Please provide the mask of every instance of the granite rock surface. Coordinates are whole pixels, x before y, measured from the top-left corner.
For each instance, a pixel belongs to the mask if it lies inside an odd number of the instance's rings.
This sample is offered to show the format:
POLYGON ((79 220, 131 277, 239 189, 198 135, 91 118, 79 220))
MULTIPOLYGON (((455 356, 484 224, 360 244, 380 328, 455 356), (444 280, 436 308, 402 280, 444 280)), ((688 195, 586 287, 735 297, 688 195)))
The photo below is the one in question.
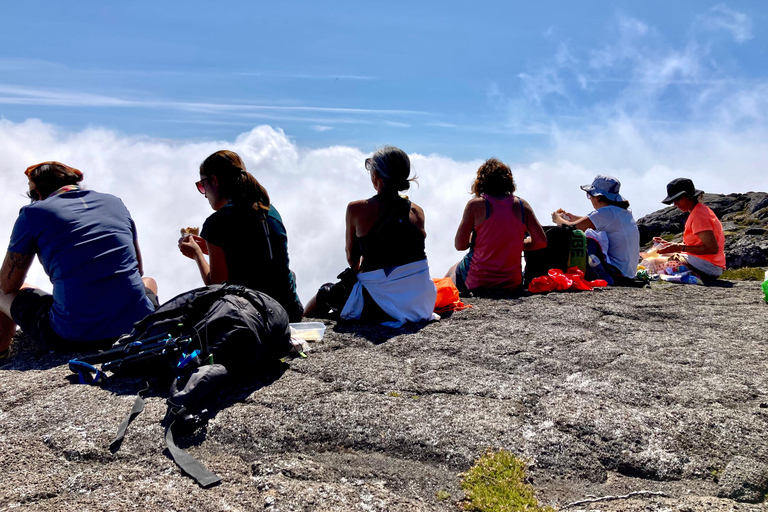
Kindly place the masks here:
POLYGON ((116 379, 101 387, 75 384, 66 365, 67 356, 37 351, 20 334, 13 359, 0 367, 0 510, 89 510, 454 511, 462 497, 459 477, 487 448, 505 448, 530 460, 530 477, 541 502, 570 511, 767 511, 766 504, 746 504, 718 496, 720 479, 730 462, 746 457, 760 465, 768 464, 768 378, 766 306, 757 282, 722 283, 715 287, 657 284, 650 288, 467 299, 474 307, 434 323, 397 329, 329 322, 324 340, 313 344, 308 357, 274 365, 257 377, 222 390, 213 418, 176 441, 224 479, 220 486, 204 490, 184 476, 164 452, 162 420, 168 383, 154 382, 145 410, 131 425, 121 450, 113 455, 107 447, 143 382, 137 379, 116 379), (663 492, 666 497, 639 497, 567 507, 589 496, 623 495, 640 490, 663 492))

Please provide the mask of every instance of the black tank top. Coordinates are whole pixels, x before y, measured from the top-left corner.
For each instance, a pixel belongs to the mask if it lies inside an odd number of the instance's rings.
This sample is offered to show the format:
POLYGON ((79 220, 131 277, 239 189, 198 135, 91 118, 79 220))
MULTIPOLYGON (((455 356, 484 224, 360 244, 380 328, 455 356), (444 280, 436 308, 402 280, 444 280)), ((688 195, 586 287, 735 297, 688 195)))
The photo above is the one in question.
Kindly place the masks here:
POLYGON ((411 223, 410 218, 411 202, 404 198, 397 196, 395 200, 387 199, 381 214, 368 233, 358 239, 362 260, 361 270, 366 272, 381 269, 391 268, 426 259, 425 248, 425 237, 422 231, 411 223))

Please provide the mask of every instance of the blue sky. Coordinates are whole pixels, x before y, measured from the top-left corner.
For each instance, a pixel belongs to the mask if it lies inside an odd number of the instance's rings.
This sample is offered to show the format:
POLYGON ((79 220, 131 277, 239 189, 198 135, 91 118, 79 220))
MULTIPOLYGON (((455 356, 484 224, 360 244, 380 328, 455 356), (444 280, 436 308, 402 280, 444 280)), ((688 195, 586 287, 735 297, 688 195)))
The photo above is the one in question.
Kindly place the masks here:
POLYGON ((95 125, 127 134, 179 140, 227 140, 261 123, 281 128, 303 147, 347 145, 369 150, 388 142, 407 146, 408 151, 467 159, 495 156, 518 162, 530 161, 532 152, 551 145, 554 131, 587 127, 604 119, 623 116, 653 123, 718 123, 689 102, 691 97, 707 94, 717 97, 731 87, 745 87, 768 78, 765 32, 768 21, 766 1, 717 3, 683 1, 605 2, 357 2, 30 2, 5 4, 0 33, 0 116, 15 123, 34 117, 74 131, 95 125))
MULTIPOLYGON (((306 301, 322 283, 332 280, 344 267, 344 213, 347 202, 374 194, 362 161, 376 148, 393 143, 409 153, 420 184, 408 194, 426 213, 428 256, 433 277, 441 276, 463 255, 453 249, 453 240, 477 167, 492 155, 511 164, 519 191, 545 225, 556 208, 586 215, 590 206, 579 187, 601 173, 617 177, 637 219, 662 207, 666 182, 685 175, 706 192, 726 193, 768 189, 768 2, 652 1, 627 2, 360 2, 308 3, 290 2, 6 2, 0 21, 0 183, 0 240, 7 240, 20 207, 27 203, 24 168, 40 161, 59 160, 83 170, 88 188, 120 195, 136 220, 148 275, 157 278, 164 298, 202 284, 195 264, 177 252, 178 228, 201 225, 212 210, 194 187, 200 161, 222 147, 237 151, 269 192, 287 227, 292 269, 297 273, 300 296, 306 301)), ((34 285, 50 287, 38 264, 28 278, 34 285)))

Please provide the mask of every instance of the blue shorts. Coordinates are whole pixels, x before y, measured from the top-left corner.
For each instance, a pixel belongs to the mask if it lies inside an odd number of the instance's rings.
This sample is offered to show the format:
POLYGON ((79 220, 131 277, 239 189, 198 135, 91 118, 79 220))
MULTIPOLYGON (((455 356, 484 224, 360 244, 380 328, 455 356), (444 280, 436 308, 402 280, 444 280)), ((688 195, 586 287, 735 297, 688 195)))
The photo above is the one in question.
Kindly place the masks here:
MULTIPOLYGON (((36 288, 26 288, 19 291, 11 305, 11 316, 13 320, 27 336, 39 343, 43 344, 51 350, 61 352, 95 351, 110 348, 117 338, 110 338, 101 340, 85 341, 69 340, 62 337, 54 331, 50 323, 50 310, 53 304, 53 295, 36 288)), ((154 307, 158 308, 158 300, 156 294, 145 287, 147 296, 154 307)))
POLYGON ((473 247, 469 251, 457 265, 455 271, 455 282, 456 286, 460 292, 467 293, 469 292, 465 284, 468 274, 473 254, 473 247))

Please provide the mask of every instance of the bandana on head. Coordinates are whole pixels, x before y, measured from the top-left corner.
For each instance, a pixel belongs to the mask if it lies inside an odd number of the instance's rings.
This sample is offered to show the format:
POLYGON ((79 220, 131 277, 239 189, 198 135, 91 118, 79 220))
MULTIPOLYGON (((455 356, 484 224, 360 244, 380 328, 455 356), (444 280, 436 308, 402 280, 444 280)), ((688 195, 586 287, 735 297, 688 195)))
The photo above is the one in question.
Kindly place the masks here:
POLYGON ((27 177, 30 177, 33 171, 40 167, 44 165, 57 165, 62 167, 69 172, 76 174, 78 178, 82 178, 83 176, 82 172, 79 170, 56 161, 47 161, 28 167, 24 172, 27 177))

